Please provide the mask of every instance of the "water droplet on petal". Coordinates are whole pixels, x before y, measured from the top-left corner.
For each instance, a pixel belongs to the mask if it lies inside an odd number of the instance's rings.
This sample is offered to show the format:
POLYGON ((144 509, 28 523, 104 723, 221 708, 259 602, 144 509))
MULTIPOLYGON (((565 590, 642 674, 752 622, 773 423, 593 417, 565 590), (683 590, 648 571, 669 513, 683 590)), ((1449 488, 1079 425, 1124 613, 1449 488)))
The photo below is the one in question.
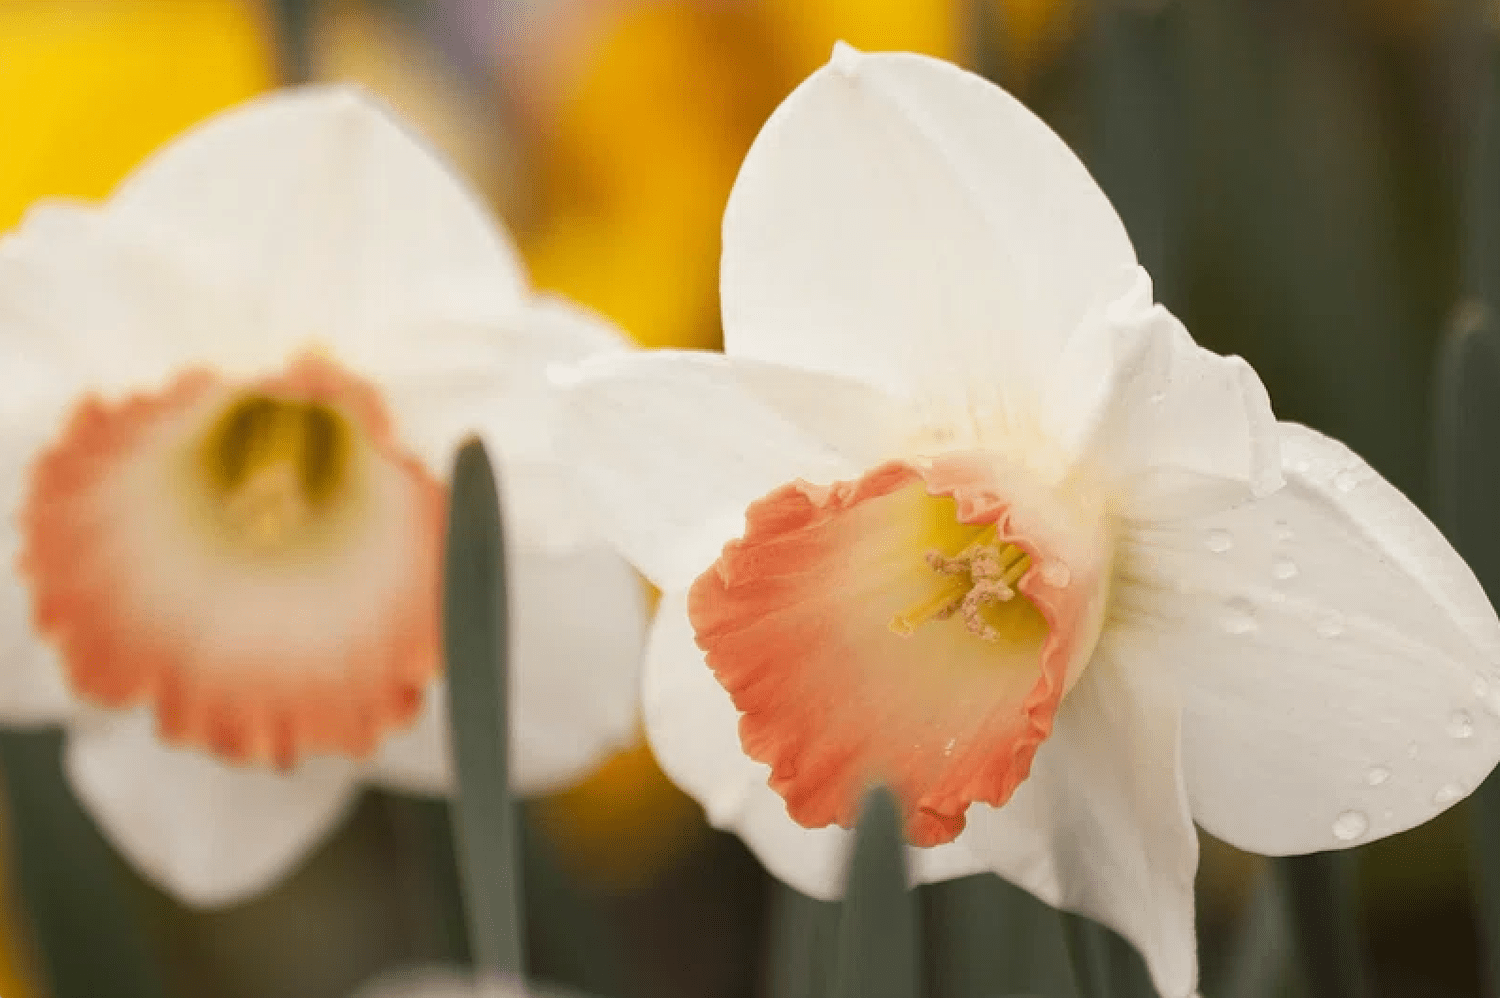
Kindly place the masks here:
POLYGON ((1225 607, 1226 613, 1221 622, 1224 630, 1230 634, 1241 635, 1251 633, 1258 629, 1258 622, 1255 616, 1255 606, 1246 599, 1235 598, 1227 601, 1225 607))
POLYGON ((1208 549, 1215 553, 1223 553, 1229 551, 1233 546, 1233 537, 1227 530, 1215 529, 1208 532, 1205 542, 1208 549))
POLYGON ((1484 699, 1488 696, 1489 690, 1489 683, 1483 676, 1476 676, 1473 681, 1472 686, 1473 695, 1479 699, 1484 699))
POLYGON ((1382 785, 1388 781, 1391 776, 1391 771, 1387 768, 1379 765, 1370 767, 1366 774, 1366 780, 1367 784, 1373 787, 1382 785))
POLYGON ((1364 813, 1350 810, 1343 813, 1334 822, 1332 831, 1335 838, 1344 842, 1352 841, 1365 833, 1368 829, 1368 820, 1364 813))
POLYGON ((1041 579, 1046 585, 1056 588, 1066 587, 1071 582, 1071 573, 1069 567, 1061 561, 1048 561, 1042 565, 1040 571, 1041 579))
POLYGON ((1474 724, 1472 718, 1468 712, 1460 710, 1454 712, 1450 718, 1446 728, 1448 734, 1455 739, 1468 739, 1474 734, 1474 724))
POLYGON ((1299 574, 1299 568, 1293 561, 1284 559, 1278 561, 1273 565, 1272 572, 1274 578, 1283 581, 1289 580, 1295 577, 1299 574))
POLYGON ((1446 784, 1439 789, 1434 795, 1433 802, 1440 805, 1450 804, 1458 799, 1462 793, 1461 789, 1455 784, 1446 784))
POLYGON ((1317 626, 1316 630, 1319 635, 1326 638, 1336 638, 1344 632, 1345 626, 1343 615, 1335 611, 1326 616, 1317 626))
POLYGON ((1281 542, 1285 542, 1290 540, 1294 537, 1294 533, 1286 521, 1277 521, 1274 527, 1273 533, 1276 541, 1281 542))
POLYGON ((946 743, 943 750, 943 754, 946 758, 952 755, 956 745, 956 738, 950 738, 946 743))

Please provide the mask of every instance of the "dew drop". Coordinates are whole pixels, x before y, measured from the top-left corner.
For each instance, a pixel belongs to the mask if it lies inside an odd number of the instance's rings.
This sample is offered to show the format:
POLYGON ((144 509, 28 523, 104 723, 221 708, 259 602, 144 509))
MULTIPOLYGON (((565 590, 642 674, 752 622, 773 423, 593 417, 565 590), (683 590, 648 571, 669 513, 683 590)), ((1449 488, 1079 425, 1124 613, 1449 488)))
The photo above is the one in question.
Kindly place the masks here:
POLYGON ((1274 527, 1273 535, 1276 541, 1281 542, 1286 542, 1294 538, 1294 533, 1288 524, 1284 521, 1277 521, 1274 527))
POLYGON ((1460 788, 1454 784, 1444 784, 1435 794, 1433 798, 1434 803, 1441 805, 1452 803, 1460 797, 1462 792, 1460 788))
POLYGON ((1474 734, 1474 724, 1472 718, 1468 712, 1460 710, 1454 712, 1449 719, 1446 730, 1449 735, 1456 739, 1468 739, 1474 734))
POLYGON ((1318 624, 1316 629, 1318 634, 1325 638, 1336 638, 1344 632, 1345 627, 1343 615, 1334 611, 1318 624))
POLYGON ((944 746, 943 753, 944 757, 949 757, 953 754, 956 744, 956 738, 950 738, 944 746))
POLYGON ((1368 785, 1373 787, 1385 784, 1391 778, 1391 771, 1387 768, 1379 765, 1370 767, 1366 774, 1366 781, 1368 785))
POLYGON ((1041 579, 1046 585, 1056 588, 1060 588, 1068 586, 1071 580, 1071 572, 1067 565, 1060 561, 1049 561, 1044 563, 1040 570, 1041 579))
POLYGON ((1289 580, 1296 577, 1299 573, 1299 568, 1292 560, 1278 560, 1273 566, 1272 573, 1274 578, 1283 581, 1289 580))
POLYGON ((1256 618, 1254 605, 1247 600, 1237 598, 1227 601, 1225 607, 1226 613, 1222 621, 1223 628, 1228 634, 1242 635, 1254 632, 1259 626, 1256 618))
POLYGON ((1364 834, 1368 829, 1369 823, 1364 813, 1350 810, 1343 813, 1334 822, 1332 830, 1334 837, 1340 841, 1346 842, 1354 840, 1364 834))
POLYGON ((1229 551, 1233 546, 1233 537, 1227 530, 1219 529, 1209 531, 1205 541, 1207 548, 1214 553, 1223 553, 1229 551))

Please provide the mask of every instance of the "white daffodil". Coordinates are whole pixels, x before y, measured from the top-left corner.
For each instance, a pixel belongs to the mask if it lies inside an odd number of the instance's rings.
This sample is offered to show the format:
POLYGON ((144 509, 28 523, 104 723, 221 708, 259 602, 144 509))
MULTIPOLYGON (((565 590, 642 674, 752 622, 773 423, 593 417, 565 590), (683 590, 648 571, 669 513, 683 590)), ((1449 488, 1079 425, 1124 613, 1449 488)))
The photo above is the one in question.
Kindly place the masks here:
POLYGON ((452 968, 440 967, 402 968, 382 974, 358 990, 353 998, 535 998, 534 994, 518 981, 508 978, 476 978, 452 968))
POLYGON ((68 725, 66 770, 77 792, 117 846, 147 875, 192 904, 227 904, 265 887, 336 823, 366 779, 425 793, 448 785, 438 599, 447 467, 462 436, 477 430, 498 453, 510 535, 517 788, 524 792, 565 783, 633 736, 645 596, 628 566, 583 530, 548 430, 555 403, 545 366, 623 344, 601 320, 528 293, 515 253, 465 188, 418 142, 365 98, 347 90, 312 90, 255 101, 199 127, 146 163, 101 207, 39 206, 0 245, 0 486, 8 515, 0 612, 6 642, 0 680, 0 720, 68 725))
POLYGON ((1476 787, 1500 754, 1500 624, 1471 572, 1418 510, 1341 444, 1274 418, 1263 387, 1245 362, 1204 351, 1153 297, 1120 221, 1075 155, 1020 104, 984 80, 931 58, 841 49, 773 114, 745 161, 725 215, 722 284, 726 354, 620 354, 558 373, 572 385, 561 445, 575 454, 622 550, 667 594, 647 647, 645 708, 650 739, 666 771, 790 885, 823 898, 840 892, 850 826, 870 782, 890 784, 904 806, 914 876, 925 882, 992 869, 1048 902, 1110 924, 1143 951, 1161 993, 1176 998, 1196 990, 1193 896, 1198 824, 1238 847, 1273 855, 1353 846, 1424 822, 1476 787))

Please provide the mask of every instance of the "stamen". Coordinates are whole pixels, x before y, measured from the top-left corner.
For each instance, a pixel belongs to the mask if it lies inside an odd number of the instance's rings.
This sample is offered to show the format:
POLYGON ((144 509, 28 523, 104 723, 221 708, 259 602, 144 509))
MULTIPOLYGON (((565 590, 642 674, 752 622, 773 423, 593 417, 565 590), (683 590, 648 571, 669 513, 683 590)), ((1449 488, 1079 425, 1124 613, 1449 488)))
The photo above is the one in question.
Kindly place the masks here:
POLYGON ((351 432, 343 416, 325 403, 250 393, 230 405, 211 426, 202 443, 200 453, 204 478, 219 507, 219 514, 230 535, 253 550, 267 552, 285 548, 336 500, 346 480, 352 447, 351 432))
POLYGON ((987 605, 1008 602, 1015 597, 1014 586, 1031 566, 1029 554, 1012 544, 997 546, 995 525, 989 525, 956 555, 950 557, 936 550, 926 552, 925 561, 935 572, 948 577, 934 595, 906 612, 893 617, 887 626, 896 634, 909 637, 922 624, 930 620, 944 620, 956 613, 961 613, 967 630, 983 640, 994 642, 1000 639, 1000 633, 984 619, 981 610, 987 605))

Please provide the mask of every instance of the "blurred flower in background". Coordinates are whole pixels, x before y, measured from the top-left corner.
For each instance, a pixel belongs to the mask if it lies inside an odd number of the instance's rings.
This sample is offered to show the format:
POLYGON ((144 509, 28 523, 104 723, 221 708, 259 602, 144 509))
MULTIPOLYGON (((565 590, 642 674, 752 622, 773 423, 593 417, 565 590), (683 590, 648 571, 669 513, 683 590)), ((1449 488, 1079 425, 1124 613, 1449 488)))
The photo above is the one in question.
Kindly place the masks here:
POLYGON ((477 429, 501 455, 510 527, 516 703, 514 787, 523 794, 567 784, 635 734, 637 662, 645 614, 643 588, 620 559, 594 541, 568 501, 568 479, 552 450, 545 365, 626 345, 595 315, 526 292, 512 249, 455 179, 396 123, 355 93, 334 88, 254 101, 183 136, 129 177, 99 211, 40 205, 0 245, 0 355, 28 378, 7 405, 3 459, 20 576, 6 589, 4 710, 11 722, 68 724, 67 775, 115 843, 148 875, 191 904, 226 905, 264 889, 335 825, 365 777, 419 792, 445 793, 451 784, 437 626, 444 474, 460 437, 477 429))

